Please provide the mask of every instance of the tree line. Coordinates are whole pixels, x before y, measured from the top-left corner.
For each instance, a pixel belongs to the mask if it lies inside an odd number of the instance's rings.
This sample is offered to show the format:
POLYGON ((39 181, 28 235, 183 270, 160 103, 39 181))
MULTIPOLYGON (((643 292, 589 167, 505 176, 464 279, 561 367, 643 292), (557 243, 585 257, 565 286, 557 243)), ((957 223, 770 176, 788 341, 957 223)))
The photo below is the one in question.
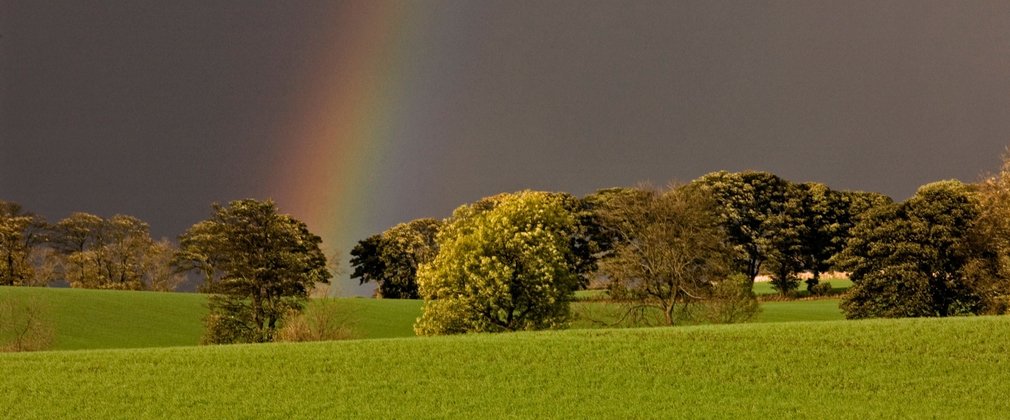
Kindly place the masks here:
POLYGON ((170 261, 175 253, 175 246, 166 239, 156 241, 150 237, 149 225, 133 216, 120 215, 104 218, 89 213, 77 212, 55 223, 49 223, 42 217, 26 210, 16 202, 0 201, 0 285, 15 286, 43 286, 62 282, 72 287, 104 289, 169 291, 175 289, 186 277, 170 268, 170 261))
POLYGON ((175 289, 191 273, 203 278, 199 290, 211 294, 203 343, 270 342, 285 320, 298 317, 310 291, 318 284, 328 283, 331 274, 325 257, 320 249, 321 239, 310 232, 305 224, 288 215, 280 214, 272 201, 236 200, 226 206, 214 204, 211 217, 194 225, 179 237, 178 247, 168 240, 155 241, 151 238, 148 225, 135 217, 120 215, 104 218, 89 213, 75 213, 54 224, 12 202, 0 201, 0 286, 43 286, 63 283, 75 288, 169 291, 175 289))
POLYGON ((352 277, 362 284, 374 282, 381 298, 424 298, 424 313, 414 326, 419 335, 550 328, 565 325, 574 290, 591 285, 607 288, 611 297, 626 304, 629 316, 657 310, 670 326, 700 314, 719 323, 745 319, 756 307, 752 287, 758 274, 768 274, 775 289, 787 295, 801 287, 800 273, 810 273, 804 285, 813 294, 826 292, 819 285, 821 273, 831 270, 849 271, 853 286, 840 305, 848 318, 1004 313, 1010 306, 1010 162, 997 174, 973 185, 949 180, 923 185, 911 199, 899 203, 880 193, 834 190, 819 182, 794 183, 767 172, 714 172, 684 184, 658 189, 644 187, 604 189, 580 198, 564 193, 525 191, 498 195, 459 207, 446 220, 423 219, 405 223, 360 241, 351 252, 352 277))
MULTIPOLYGON (((908 200, 898 203, 879 193, 833 190, 821 183, 795 183, 768 172, 713 172, 684 184, 659 189, 647 187, 609 188, 581 197, 559 192, 524 191, 500 194, 460 206, 445 220, 421 219, 404 223, 362 240, 351 250, 352 278, 377 285, 378 297, 424 299, 424 311, 413 327, 421 335, 555 328, 568 324, 574 290, 589 287, 604 288, 626 308, 626 317, 658 313, 669 326, 701 317, 714 322, 735 322, 751 316, 757 307, 752 285, 759 274, 768 274, 779 293, 789 294, 801 287, 800 272, 812 273, 805 286, 812 293, 822 292, 819 275, 828 270, 846 270, 854 284, 840 305, 848 318, 1005 313, 1010 307, 1010 163, 1008 159, 999 173, 971 185, 949 180, 924 185, 908 200)), ((280 213, 273 202, 248 199, 214 206, 211 217, 192 226, 179 239, 179 245, 151 239, 147 224, 131 216, 102 217, 80 212, 52 224, 12 202, 0 202, 0 285, 45 285, 61 281, 73 287, 139 290, 171 290, 189 273, 202 277, 201 291, 212 293, 205 343, 272 341, 285 321, 298 317, 311 289, 332 277, 318 238, 301 221, 280 213)))

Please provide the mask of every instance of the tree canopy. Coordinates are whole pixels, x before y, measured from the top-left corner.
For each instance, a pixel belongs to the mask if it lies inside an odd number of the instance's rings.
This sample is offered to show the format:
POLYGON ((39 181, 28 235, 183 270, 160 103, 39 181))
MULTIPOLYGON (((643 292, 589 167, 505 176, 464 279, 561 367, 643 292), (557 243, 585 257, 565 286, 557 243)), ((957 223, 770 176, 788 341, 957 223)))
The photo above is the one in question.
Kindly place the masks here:
POLYGON ((614 297, 631 302, 629 314, 642 314, 646 307, 660 310, 667 325, 675 325, 689 304, 712 299, 715 285, 725 280, 730 272, 733 252, 714 209, 715 203, 705 190, 693 186, 673 188, 661 192, 642 190, 642 194, 624 194, 615 197, 601 217, 606 230, 616 236, 614 253, 600 262, 601 271, 611 282, 611 292, 614 297))
POLYGON ((315 283, 328 283, 331 274, 327 268, 326 259, 320 248, 321 239, 309 231, 305 224, 288 215, 278 213, 274 202, 248 199, 230 202, 228 206, 214 205, 212 218, 197 223, 180 237, 180 249, 173 262, 180 270, 195 270, 205 277, 203 290, 215 294, 210 301, 210 314, 207 319, 208 329, 204 340, 209 343, 250 342, 271 341, 278 324, 288 311, 300 309, 315 283))
POLYGON ((433 260, 438 252, 436 237, 442 222, 428 218, 399 224, 378 235, 374 235, 359 242, 351 251, 351 264, 354 270, 350 278, 358 278, 361 285, 373 281, 378 285, 377 296, 388 298, 419 299, 416 275, 419 266, 433 260))
POLYGON ((579 283, 578 268, 581 261, 572 248, 573 239, 581 234, 579 224, 566 205, 567 195, 529 191, 490 197, 473 204, 458 207, 438 235, 439 253, 431 263, 422 265, 418 273, 419 291, 425 301, 423 313, 415 325, 415 331, 421 335, 524 330, 565 326, 568 320, 570 300, 579 283))
POLYGON ((983 268, 991 265, 984 262, 993 255, 982 241, 973 241, 972 237, 981 208, 978 194, 973 187, 957 181, 942 181, 922 186, 914 197, 903 203, 889 205, 872 210, 855 228, 846 248, 839 257, 840 263, 850 271, 854 287, 841 306, 848 318, 945 316, 983 312, 986 306, 985 296, 978 287, 994 274, 983 268))

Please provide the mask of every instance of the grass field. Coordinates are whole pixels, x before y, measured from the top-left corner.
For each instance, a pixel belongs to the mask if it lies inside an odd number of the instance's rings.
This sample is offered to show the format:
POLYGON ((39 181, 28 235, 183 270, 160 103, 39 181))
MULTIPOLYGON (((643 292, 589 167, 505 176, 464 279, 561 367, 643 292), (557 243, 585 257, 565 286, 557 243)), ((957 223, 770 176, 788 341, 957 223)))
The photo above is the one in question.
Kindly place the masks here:
POLYGON ((156 347, 197 345, 203 330, 202 319, 206 312, 206 296, 197 294, 49 288, 0 287, 0 297, 13 297, 21 299, 37 299, 45 304, 56 332, 56 341, 54 350, 80 349, 156 347))
POLYGON ((841 418, 1001 418, 1010 410, 1010 340, 1010 317, 976 317, 966 318, 777 323, 667 328, 569 331, 314 343, 0 354, 0 418, 126 418, 149 417, 244 418, 315 418, 546 417, 841 418))
MULTIPOLYGON (((836 292, 841 292, 851 287, 853 282, 846 278, 826 278, 821 281, 832 284, 832 289, 836 292)), ((753 292, 758 295, 774 295, 780 293, 776 290, 775 290, 770 282, 764 281, 766 282, 754 282, 753 292)), ((797 292, 802 296, 804 296, 808 294, 805 283, 801 282, 797 292)))
MULTIPOLYGON (((22 298, 36 298, 45 302, 54 321, 57 337, 54 350, 183 346, 197 345, 203 330, 202 319, 206 312, 206 296, 197 294, 112 291, 74 289, 0 287, 0 297, 15 296, 22 298)), ((422 302, 418 300, 406 300, 355 298, 339 298, 341 317, 350 328, 352 337, 359 339, 413 337, 413 323, 421 313, 422 302)), ((779 322, 833 320, 842 319, 837 300, 762 302, 762 310, 752 322, 779 322)), ((578 301, 573 304, 573 312, 577 315, 572 324, 572 328, 600 328, 606 326, 596 320, 611 324, 621 309, 617 306, 597 301, 578 301)))

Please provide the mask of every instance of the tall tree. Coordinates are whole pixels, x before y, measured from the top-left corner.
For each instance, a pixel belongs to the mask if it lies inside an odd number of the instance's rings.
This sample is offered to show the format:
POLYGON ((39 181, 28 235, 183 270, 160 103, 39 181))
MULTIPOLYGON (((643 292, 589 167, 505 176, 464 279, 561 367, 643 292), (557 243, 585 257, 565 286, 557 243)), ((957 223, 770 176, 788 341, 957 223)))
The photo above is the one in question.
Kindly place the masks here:
POLYGON ((579 235, 580 226, 566 206, 566 195, 529 191, 494 196, 457 209, 438 235, 439 252, 434 261, 421 267, 418 273, 419 292, 425 300, 423 313, 414 326, 419 335, 506 331, 559 327, 566 325, 569 315, 569 303, 579 283, 578 268, 580 260, 572 248, 572 239, 579 235))
POLYGON ((719 171, 702 176, 691 183, 708 190, 717 203, 717 213, 737 251, 737 265, 739 270, 746 275, 752 284, 764 265, 772 256, 773 241, 781 234, 782 225, 780 216, 785 210, 789 183, 773 174, 765 172, 749 172, 734 173, 719 171))
POLYGON ((315 283, 328 283, 331 275, 327 268, 326 259, 320 248, 321 239, 310 232, 304 223, 288 215, 278 213, 274 202, 248 199, 230 202, 228 206, 214 205, 212 218, 197 223, 180 237, 180 249, 173 262, 179 270, 194 270, 204 275, 205 281, 203 290, 214 294, 210 299, 210 313, 206 319, 208 330, 203 341, 209 343, 252 342, 271 341, 279 323, 287 312, 301 309, 315 283))
POLYGON ((36 272, 32 260, 32 256, 45 240, 44 235, 47 225, 44 219, 23 209, 21 205, 13 202, 0 201, 0 285, 35 285, 36 272))

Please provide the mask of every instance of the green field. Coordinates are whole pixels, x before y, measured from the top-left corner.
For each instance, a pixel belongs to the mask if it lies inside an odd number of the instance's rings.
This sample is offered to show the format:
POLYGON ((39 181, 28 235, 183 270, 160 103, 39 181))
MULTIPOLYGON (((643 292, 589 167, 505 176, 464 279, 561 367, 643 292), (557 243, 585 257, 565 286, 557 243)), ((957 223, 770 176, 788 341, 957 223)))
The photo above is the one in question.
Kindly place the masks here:
MULTIPOLYGON (((821 281, 823 282, 827 282, 831 284, 834 291, 840 293, 852 286, 851 280, 844 278, 826 278, 821 281)), ((755 282, 753 288, 754 293, 758 295, 774 295, 780 293, 776 290, 775 290, 770 282, 764 281, 760 282, 755 282)), ((802 296, 807 295, 806 284, 801 281, 797 292, 802 296)))
MULTIPOLYGON (((202 318, 206 312, 206 296, 201 294, 115 291, 73 289, 0 287, 0 297, 36 298, 46 303, 55 325, 57 339, 54 349, 59 350, 184 346, 197 344, 203 331, 202 318)), ((363 298, 339 298, 340 318, 350 328, 352 337, 359 339, 413 337, 413 323, 421 312, 422 302, 418 300, 373 299, 363 298)), ((765 302, 753 322, 776 322, 838 320, 843 318, 837 306, 838 300, 822 300, 765 302)), ((573 328, 601 328, 613 322, 623 307, 599 301, 578 301, 573 304, 573 312, 576 316, 572 323, 573 328)))
POLYGON ((186 417, 211 418, 326 418, 350 416, 376 418, 477 417, 553 417, 836 418, 1001 418, 1010 410, 1010 340, 1010 317, 964 318, 777 323, 640 329, 583 330, 428 338, 365 340, 317 343, 0 354, 0 405, 3 418, 186 417))
POLYGON ((0 287, 0 298, 37 299, 45 305, 56 332, 55 350, 81 349, 189 346, 198 344, 203 330, 202 319, 206 311, 206 295, 186 293, 171 293, 49 288, 0 287))

